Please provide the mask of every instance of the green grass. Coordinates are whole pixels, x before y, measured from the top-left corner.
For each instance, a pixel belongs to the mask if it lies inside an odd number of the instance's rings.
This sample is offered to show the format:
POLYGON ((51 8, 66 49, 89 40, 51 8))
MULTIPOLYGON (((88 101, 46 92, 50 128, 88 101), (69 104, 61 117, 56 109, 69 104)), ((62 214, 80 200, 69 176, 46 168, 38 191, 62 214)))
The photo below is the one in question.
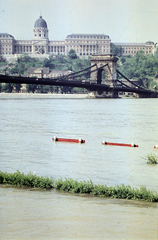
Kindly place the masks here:
POLYGON ((83 181, 79 182, 76 180, 70 179, 66 179, 64 180, 60 179, 56 181, 55 182, 55 188, 61 191, 72 192, 70 193, 93 194, 91 195, 106 197, 123 199, 140 200, 152 202, 158 202, 158 194, 155 194, 151 191, 146 189, 143 185, 140 189, 136 188, 131 188, 130 186, 120 185, 122 186, 109 187, 105 185, 94 185, 91 180, 86 182, 87 181, 83 181))
POLYGON ((0 184, 6 184, 15 186, 19 186, 22 187, 22 186, 38 188, 47 189, 49 189, 53 187, 53 179, 51 179, 47 177, 40 177, 35 175, 31 173, 30 173, 26 175, 23 173, 21 173, 18 171, 14 173, 6 173, 0 172, 0 184))
POLYGON ((158 202, 158 194, 146 189, 147 188, 143 186, 139 188, 141 189, 135 188, 133 188, 129 186, 122 185, 113 187, 109 187, 105 185, 95 185, 91 180, 86 182, 86 181, 79 181, 71 179, 72 178, 63 180, 62 179, 56 180, 51 179, 53 178, 44 177, 40 177, 30 173, 26 175, 18 171, 14 173, 6 173, 0 172, 0 184, 4 184, 22 187, 24 186, 29 187, 46 189, 50 189, 54 188, 61 191, 80 194, 90 194, 96 196, 113 198, 124 199, 139 200, 153 202, 158 202))

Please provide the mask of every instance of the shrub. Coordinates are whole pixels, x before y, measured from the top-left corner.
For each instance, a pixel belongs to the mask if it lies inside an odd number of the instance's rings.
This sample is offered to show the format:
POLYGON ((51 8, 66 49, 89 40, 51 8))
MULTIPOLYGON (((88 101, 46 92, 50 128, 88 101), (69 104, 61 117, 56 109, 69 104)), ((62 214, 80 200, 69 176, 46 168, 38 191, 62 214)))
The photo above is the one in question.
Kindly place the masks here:
POLYGON ((16 186, 23 186, 39 188, 48 189, 53 188, 53 179, 46 177, 40 177, 35 175, 31 173, 30 173, 26 175, 23 173, 21 173, 18 171, 14 173, 6 173, 0 172, 0 183, 2 184, 6 184, 16 186))
POLYGON ((143 159, 147 160, 147 164, 158 164, 158 157, 154 154, 150 154, 149 156, 149 154, 143 159))

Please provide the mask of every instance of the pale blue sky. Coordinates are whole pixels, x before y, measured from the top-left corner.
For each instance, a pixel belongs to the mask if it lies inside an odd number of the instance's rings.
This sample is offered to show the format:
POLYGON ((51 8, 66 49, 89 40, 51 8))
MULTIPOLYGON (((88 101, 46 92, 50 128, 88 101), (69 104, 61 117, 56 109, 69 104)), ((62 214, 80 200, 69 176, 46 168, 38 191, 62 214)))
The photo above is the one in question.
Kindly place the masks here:
POLYGON ((33 39, 33 30, 34 24, 41 14, 47 23, 49 31, 49 40, 64 40, 68 34, 76 33, 99 34, 105 34, 110 36, 112 42, 145 42, 149 40, 156 42, 158 42, 158 28, 157 24, 158 20, 158 0, 0 0, 0 32, 6 32, 12 35, 17 39, 33 39))

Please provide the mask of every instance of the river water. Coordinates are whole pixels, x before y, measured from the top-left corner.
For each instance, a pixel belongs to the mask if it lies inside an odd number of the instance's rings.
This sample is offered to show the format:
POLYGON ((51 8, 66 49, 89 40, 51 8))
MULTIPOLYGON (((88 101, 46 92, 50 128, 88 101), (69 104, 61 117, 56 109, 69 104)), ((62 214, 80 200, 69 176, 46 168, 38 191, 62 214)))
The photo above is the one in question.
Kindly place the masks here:
MULTIPOLYGON (((158 156, 158 151, 153 147, 158 144, 158 99, 86 99, 79 96, 75 98, 67 97, 32 95, 6 95, 0 94, 0 170, 4 172, 14 172, 18 170, 25 173, 31 172, 41 176, 48 176, 57 179, 70 178, 80 180, 91 180, 96 184, 104 184, 111 186, 123 184, 139 188, 143 185, 149 189, 158 192, 158 166, 147 165, 144 157, 148 154, 154 154, 158 156), (81 144, 55 142, 51 141, 54 136, 66 138, 84 139, 87 143, 81 144), (101 144, 102 140, 119 143, 138 144, 138 148, 107 146, 101 144)), ((0 239, 158 239, 158 203, 150 203, 138 201, 110 199, 69 194, 53 190, 48 191, 13 188, 0 186, 0 239)))

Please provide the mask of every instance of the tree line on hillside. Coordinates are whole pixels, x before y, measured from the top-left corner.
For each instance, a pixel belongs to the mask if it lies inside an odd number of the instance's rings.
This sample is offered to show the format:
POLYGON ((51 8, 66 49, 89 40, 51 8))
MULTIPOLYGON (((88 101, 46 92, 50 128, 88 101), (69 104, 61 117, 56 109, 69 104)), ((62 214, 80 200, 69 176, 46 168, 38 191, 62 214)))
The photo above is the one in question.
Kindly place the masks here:
MULTIPOLYGON (((55 56, 51 55, 43 60, 39 60, 36 58, 32 58, 27 54, 23 54, 17 59, 16 64, 8 64, 3 70, 3 72, 8 74, 15 75, 24 75, 22 74, 28 75, 28 68, 44 68, 48 67, 51 70, 70 70, 76 72, 84 69, 90 66, 90 60, 86 59, 79 59, 76 54, 74 50, 70 50, 68 54, 68 56, 59 55, 55 56)), ((76 88, 61 86, 60 87, 54 86, 47 86, 32 84, 26 84, 26 92, 30 92, 35 93, 33 92, 42 93, 87 93, 87 90, 76 88)), ((16 92, 20 92, 22 87, 22 85, 21 84, 17 84, 7 83, 8 84, 0 85, 0 91, 9 93, 13 91, 16 92)), ((86 78, 89 76, 85 75, 84 77, 86 78)))
POLYGON ((81 59, 77 58, 77 56, 74 50, 70 50, 68 54, 68 56, 60 55, 55 56, 51 55, 43 60, 39 60, 36 58, 32 58, 27 54, 26 53, 21 55, 17 60, 16 64, 13 66, 11 65, 7 70, 12 74, 28 74, 28 68, 50 67, 50 70, 64 70, 79 71, 85 68, 86 67, 90 66, 90 60, 86 59, 81 59))
POLYGON ((146 55, 143 54, 143 51, 139 50, 134 57, 128 56, 127 57, 121 56, 118 63, 118 70, 129 79, 138 79, 143 80, 147 87, 152 87, 156 84, 153 80, 154 76, 157 74, 158 70, 158 53, 157 51, 155 55, 150 54, 146 55))
MULTIPOLYGON (((17 60, 16 64, 7 64, 3 57, 0 56, 0 69, 3 65, 3 72, 7 72, 12 75, 17 74, 28 74, 28 68, 32 67, 36 68, 41 67, 48 67, 52 70, 70 70, 76 72, 84 69, 90 66, 91 63, 89 59, 82 59, 78 58, 74 50, 70 50, 68 56, 59 55, 57 56, 50 55, 50 56, 42 61, 35 58, 31 58, 29 55, 25 54, 21 55, 17 60)), ((143 80, 147 87, 152 87, 157 84, 152 80, 158 71, 158 50, 155 55, 150 54, 144 55, 142 51, 137 52, 135 56, 122 56, 123 53, 121 48, 115 46, 115 49, 113 49, 113 53, 118 55, 119 59, 117 63, 117 69, 125 76, 130 79, 134 79, 143 80)), ((26 84, 26 92, 37 92, 41 93, 56 92, 79 92, 84 90, 77 89, 73 89, 69 87, 65 87, 47 86, 36 85, 26 84)), ((18 84, 6 84, 0 87, 0 91, 9 92, 16 91, 14 92, 19 92, 22 86, 18 84)), ((89 78, 89 75, 85 75, 84 78, 89 78)), ((117 77, 122 78, 121 75, 117 77)), ((2 68, 0 70, 2 73, 2 68)))
MULTIPOLYGON (((135 56, 132 57, 131 55, 125 56, 123 56, 123 48, 120 46, 112 46, 112 52, 118 56, 119 57, 119 61, 117 63, 117 69, 125 76, 129 79, 132 79, 143 80, 142 82, 144 83, 146 87, 150 87, 151 88, 155 85, 157 85, 157 83, 153 81, 154 76, 157 74, 158 70, 158 48, 157 50, 155 54, 156 55, 151 54, 145 55, 144 54, 143 50, 138 51, 135 56)), ((118 78, 122 78, 119 74, 118 77, 118 78)))

